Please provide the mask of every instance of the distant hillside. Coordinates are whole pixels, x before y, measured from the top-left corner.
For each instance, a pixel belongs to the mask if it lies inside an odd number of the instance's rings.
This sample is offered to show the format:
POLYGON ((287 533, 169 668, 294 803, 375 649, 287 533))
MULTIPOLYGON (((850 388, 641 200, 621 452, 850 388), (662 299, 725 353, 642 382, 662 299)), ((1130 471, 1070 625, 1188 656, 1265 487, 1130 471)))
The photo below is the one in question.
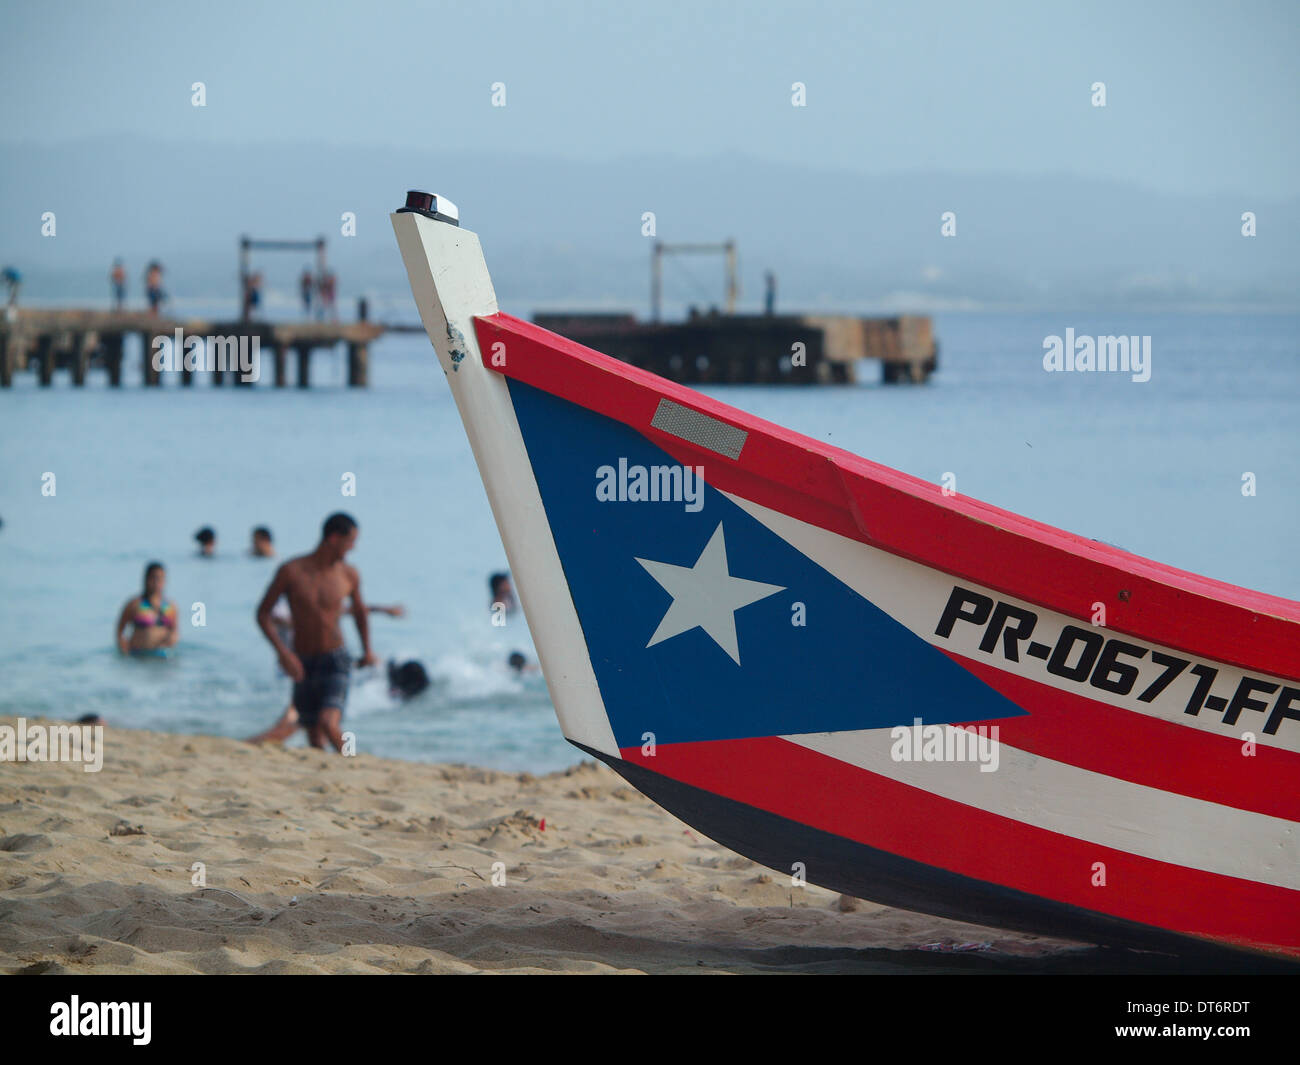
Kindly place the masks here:
MULTIPOLYGON (((745 304, 759 305, 764 270, 776 270, 782 307, 919 310, 966 306, 1109 308, 1225 306, 1300 310, 1300 200, 1266 201, 1242 192, 1210 197, 1176 197, 1145 190, 1139 169, 1124 160, 1098 160, 1095 178, 967 176, 923 173, 876 177, 759 162, 733 155, 690 161, 658 153, 588 165, 506 155, 461 157, 453 145, 361 152, 323 144, 207 145, 102 139, 53 146, 0 144, 0 260, 25 272, 24 296, 36 301, 101 295, 112 256, 126 257, 137 296, 144 262, 155 255, 167 264, 169 292, 198 299, 234 295, 237 235, 328 238, 344 301, 364 291, 400 306, 409 297, 386 215, 412 185, 438 190, 459 203, 465 225, 481 234, 502 302, 525 314, 543 306, 647 308, 649 240, 641 235, 641 213, 655 211, 659 237, 668 240, 738 240, 745 304), (1259 236, 1240 236, 1240 214, 1256 211, 1259 236), (941 212, 957 213, 957 237, 940 237, 941 212), (357 237, 340 237, 340 214, 357 213, 357 237), (41 237, 41 214, 56 211, 57 237, 41 237)), ((722 267, 715 259, 670 260, 665 289, 670 309, 721 300, 722 267)), ((272 293, 289 300, 305 257, 289 255, 261 259, 272 293)))

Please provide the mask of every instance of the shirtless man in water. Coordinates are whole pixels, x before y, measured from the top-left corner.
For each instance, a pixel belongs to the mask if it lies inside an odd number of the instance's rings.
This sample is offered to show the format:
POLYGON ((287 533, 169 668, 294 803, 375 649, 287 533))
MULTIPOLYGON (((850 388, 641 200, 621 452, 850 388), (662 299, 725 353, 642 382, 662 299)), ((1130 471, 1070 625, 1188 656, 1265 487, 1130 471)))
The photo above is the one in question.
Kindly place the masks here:
POLYGON ((357 540, 358 525, 348 514, 335 513, 324 524, 321 542, 311 554, 289 560, 278 569, 257 610, 258 625, 276 650, 282 669, 294 680, 293 703, 297 710, 297 722, 286 719, 252 741, 282 741, 300 726, 307 728, 310 744, 323 748, 327 739, 341 752, 343 744, 341 721, 349 683, 350 663, 339 626, 345 599, 350 599, 350 611, 362 642, 363 656, 358 665, 374 665, 377 661, 370 647, 367 610, 361 595, 359 574, 343 560, 357 540), (287 646, 273 619, 273 608, 282 595, 287 599, 292 620, 294 648, 287 646))

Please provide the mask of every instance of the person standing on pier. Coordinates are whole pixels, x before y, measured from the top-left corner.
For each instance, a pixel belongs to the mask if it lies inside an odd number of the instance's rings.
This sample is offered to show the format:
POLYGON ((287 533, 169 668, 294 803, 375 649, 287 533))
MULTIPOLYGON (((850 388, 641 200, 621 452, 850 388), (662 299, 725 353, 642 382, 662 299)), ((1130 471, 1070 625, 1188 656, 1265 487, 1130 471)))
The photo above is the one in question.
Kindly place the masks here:
POLYGON ((260 272, 255 272, 247 278, 244 298, 245 306, 243 318, 250 319, 260 306, 261 296, 262 276, 260 272))
POLYGON ((6 303, 7 312, 11 312, 16 306, 22 279, 22 275, 16 268, 6 267, 0 274, 0 278, 4 283, 8 291, 6 303))
POLYGON ((123 310, 126 298, 127 284, 127 272, 121 259, 117 257, 114 261, 110 274, 110 281, 113 294, 114 310, 119 312, 123 310))
POLYGON ((161 305, 166 298, 162 285, 163 269, 160 263, 155 260, 149 263, 146 271, 145 282, 146 292, 151 314, 155 316, 159 315, 161 305))
POLYGON ((319 292, 319 304, 317 312, 317 318, 323 320, 327 315, 330 321, 338 320, 335 304, 336 292, 336 278, 332 271, 327 270, 321 275, 318 288, 319 292))
POLYGON ((305 267, 300 277, 300 290, 304 313, 305 317, 310 318, 311 314, 313 295, 315 287, 315 280, 309 268, 305 267))

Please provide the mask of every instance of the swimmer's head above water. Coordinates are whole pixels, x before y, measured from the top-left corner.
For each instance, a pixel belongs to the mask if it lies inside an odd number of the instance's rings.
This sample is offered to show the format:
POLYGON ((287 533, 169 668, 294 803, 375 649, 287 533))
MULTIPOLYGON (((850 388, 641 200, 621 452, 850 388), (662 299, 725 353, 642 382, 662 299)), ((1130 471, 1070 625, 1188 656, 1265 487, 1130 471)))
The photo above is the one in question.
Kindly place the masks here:
POLYGON ((270 530, 263 525, 252 529, 250 553, 256 557, 274 557, 275 553, 270 530))
POLYGON ((391 659, 387 665, 387 669, 390 691, 394 696, 404 699, 409 699, 429 687, 430 682, 426 671, 420 662, 412 660, 399 665, 391 659))
POLYGON ((490 607, 496 611, 498 602, 506 614, 513 614, 518 607, 510 574, 505 572, 498 572, 490 575, 488 579, 490 591, 490 607))

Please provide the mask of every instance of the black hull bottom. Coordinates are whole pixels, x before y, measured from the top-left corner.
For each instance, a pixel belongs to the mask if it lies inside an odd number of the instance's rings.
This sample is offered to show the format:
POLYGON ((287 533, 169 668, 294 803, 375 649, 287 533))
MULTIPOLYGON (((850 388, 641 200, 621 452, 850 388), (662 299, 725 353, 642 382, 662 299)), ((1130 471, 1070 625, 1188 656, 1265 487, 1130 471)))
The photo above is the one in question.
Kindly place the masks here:
POLYGON ((805 879, 827 889, 880 904, 976 924, 1096 944, 1222 960, 1249 957, 1285 959, 1220 945, 1085 910, 932 867, 828 833, 672 779, 576 743, 577 748, 610 766, 645 796, 718 843, 788 877, 796 863, 803 863, 805 879))

